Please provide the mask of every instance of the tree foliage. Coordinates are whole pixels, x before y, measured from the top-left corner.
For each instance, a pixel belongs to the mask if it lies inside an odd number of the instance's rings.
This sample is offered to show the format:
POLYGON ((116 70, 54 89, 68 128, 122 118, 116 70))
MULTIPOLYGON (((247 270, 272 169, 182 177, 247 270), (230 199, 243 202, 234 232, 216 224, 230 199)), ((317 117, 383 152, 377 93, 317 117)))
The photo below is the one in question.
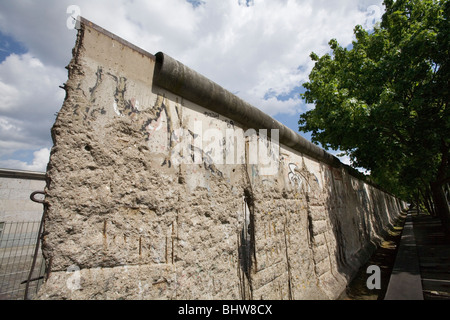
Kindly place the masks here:
POLYGON ((319 142, 326 148, 339 149, 349 155, 353 165, 369 169, 374 180, 384 187, 404 198, 420 191, 424 194, 432 186, 441 186, 449 181, 450 174, 448 165, 450 140, 449 92, 450 26, 449 20, 450 0, 386 0, 384 4, 386 8, 381 24, 369 32, 357 25, 354 30, 355 37, 351 49, 341 47, 334 38, 329 43, 332 53, 321 56, 312 52, 311 57, 316 63, 309 76, 309 82, 303 84, 307 91, 301 95, 306 102, 316 104, 314 109, 300 115, 299 130, 311 132, 313 142, 319 142))

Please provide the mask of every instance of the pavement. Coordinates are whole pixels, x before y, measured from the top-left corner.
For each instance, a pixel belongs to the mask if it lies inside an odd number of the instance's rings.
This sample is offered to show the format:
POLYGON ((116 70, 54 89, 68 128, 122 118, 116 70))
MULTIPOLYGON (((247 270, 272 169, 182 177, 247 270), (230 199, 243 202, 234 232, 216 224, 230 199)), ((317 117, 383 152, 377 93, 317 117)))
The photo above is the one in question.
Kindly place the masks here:
POLYGON ((439 218, 435 218, 415 211, 409 211, 407 215, 392 273, 389 282, 384 300, 450 300, 450 236, 445 233, 439 218))

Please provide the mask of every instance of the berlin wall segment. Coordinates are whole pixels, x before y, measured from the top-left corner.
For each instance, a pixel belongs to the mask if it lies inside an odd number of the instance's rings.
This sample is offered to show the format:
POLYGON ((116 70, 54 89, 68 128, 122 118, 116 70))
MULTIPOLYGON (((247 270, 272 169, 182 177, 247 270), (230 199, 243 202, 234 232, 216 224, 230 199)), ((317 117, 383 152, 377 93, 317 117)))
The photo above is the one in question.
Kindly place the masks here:
POLYGON ((382 235, 401 210, 402 203, 354 176, 333 157, 261 112, 165 54, 151 55, 82 18, 69 70, 65 100, 52 129, 53 145, 47 173, 46 201, 48 205, 43 245, 49 276, 39 292, 39 299, 336 299, 357 270, 366 260, 374 243, 381 240, 382 235))

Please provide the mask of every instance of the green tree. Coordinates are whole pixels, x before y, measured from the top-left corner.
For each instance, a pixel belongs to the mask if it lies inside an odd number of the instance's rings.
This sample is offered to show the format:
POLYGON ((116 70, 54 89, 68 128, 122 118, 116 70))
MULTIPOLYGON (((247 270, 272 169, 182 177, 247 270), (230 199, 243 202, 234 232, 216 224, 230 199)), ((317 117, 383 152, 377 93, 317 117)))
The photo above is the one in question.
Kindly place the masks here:
POLYGON ((303 84, 306 90, 302 97, 306 102, 316 104, 314 109, 300 115, 299 130, 312 133, 312 142, 319 142, 326 148, 339 149, 349 156, 353 165, 371 170, 373 180, 389 191, 409 200, 419 194, 432 196, 433 209, 442 219, 446 227, 450 229, 450 212, 442 187, 450 181, 449 158, 450 136, 449 93, 450 25, 449 20, 450 0, 386 0, 384 4, 386 8, 381 24, 369 32, 358 26, 353 30, 356 38, 351 49, 342 48, 334 38, 329 43, 332 52, 321 57, 312 52, 311 57, 316 63, 309 76, 309 82, 303 84))

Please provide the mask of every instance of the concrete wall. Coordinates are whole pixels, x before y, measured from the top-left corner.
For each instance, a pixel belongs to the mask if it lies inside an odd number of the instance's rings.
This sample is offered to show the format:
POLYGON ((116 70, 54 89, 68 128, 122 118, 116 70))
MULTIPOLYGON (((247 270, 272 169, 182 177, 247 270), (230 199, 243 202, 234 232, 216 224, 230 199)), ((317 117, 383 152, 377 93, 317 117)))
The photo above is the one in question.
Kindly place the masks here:
POLYGON ((0 169, 0 222, 36 221, 40 221, 42 216, 43 210, 43 205, 30 200, 31 193, 35 191, 43 191, 46 185, 45 178, 45 173, 5 169, 0 169))
POLYGON ((43 299, 335 299, 368 256, 387 228, 403 207, 401 202, 358 178, 356 174, 332 156, 209 80, 164 54, 151 55, 83 19, 69 67, 69 78, 66 84, 66 99, 52 130, 54 142, 48 170, 49 183, 46 188, 48 209, 43 247, 50 275, 38 295, 43 299))

